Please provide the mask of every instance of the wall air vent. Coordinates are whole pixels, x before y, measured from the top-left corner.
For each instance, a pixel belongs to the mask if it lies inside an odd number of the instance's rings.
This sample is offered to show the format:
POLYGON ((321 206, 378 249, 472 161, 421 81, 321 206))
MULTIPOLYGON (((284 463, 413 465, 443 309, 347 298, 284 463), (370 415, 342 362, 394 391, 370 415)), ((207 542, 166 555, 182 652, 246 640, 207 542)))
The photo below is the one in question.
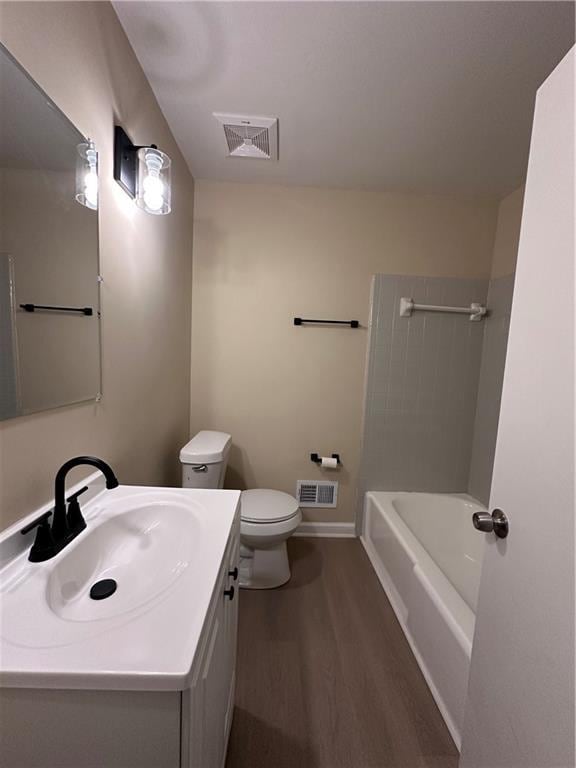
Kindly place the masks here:
POLYGON ((337 506, 337 502, 338 482, 330 481, 310 481, 298 480, 296 496, 301 507, 308 508, 333 508, 337 506))
POLYGON ((222 124, 224 137, 228 156, 259 159, 278 160, 278 118, 233 115, 225 113, 213 113, 215 118, 222 124))

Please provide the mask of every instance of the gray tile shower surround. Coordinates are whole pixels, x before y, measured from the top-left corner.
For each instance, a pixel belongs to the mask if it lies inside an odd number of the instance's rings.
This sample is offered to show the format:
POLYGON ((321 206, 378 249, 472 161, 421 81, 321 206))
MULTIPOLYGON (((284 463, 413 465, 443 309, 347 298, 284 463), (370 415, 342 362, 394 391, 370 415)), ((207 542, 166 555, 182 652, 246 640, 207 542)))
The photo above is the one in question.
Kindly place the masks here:
POLYGON ((444 492, 470 492, 485 503, 489 493, 504 364, 513 276, 493 280, 376 275, 374 282, 362 463, 360 477, 360 490, 398 490, 444 492), (493 312, 481 322, 470 322, 465 315, 416 312, 409 318, 399 317, 400 297, 410 297, 419 303, 466 306, 472 302, 486 303, 493 312))

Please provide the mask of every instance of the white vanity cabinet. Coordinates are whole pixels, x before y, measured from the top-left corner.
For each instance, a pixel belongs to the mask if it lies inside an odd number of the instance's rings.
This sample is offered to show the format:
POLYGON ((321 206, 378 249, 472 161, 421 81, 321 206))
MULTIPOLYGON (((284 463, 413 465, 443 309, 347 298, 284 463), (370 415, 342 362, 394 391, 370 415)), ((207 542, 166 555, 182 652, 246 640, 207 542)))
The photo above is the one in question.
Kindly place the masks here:
MULTIPOLYGON (((182 693, 181 711, 182 723, 182 753, 181 768, 220 768, 224 764, 229 733, 233 715, 235 678, 239 587, 238 588, 239 532, 235 531, 232 536, 224 560, 224 566, 215 591, 216 595, 208 617, 195 663, 191 686, 182 693)), ((235 529, 240 524, 236 520, 235 529)))
POLYGON ((154 690, 146 690, 146 681, 140 679, 137 690, 93 690, 79 685, 78 690, 24 687, 4 687, 0 689, 0 763, 3 768, 223 768, 233 713, 239 590, 237 576, 239 560, 239 517, 237 512, 230 529, 228 539, 186 684, 179 691, 168 682, 154 690))

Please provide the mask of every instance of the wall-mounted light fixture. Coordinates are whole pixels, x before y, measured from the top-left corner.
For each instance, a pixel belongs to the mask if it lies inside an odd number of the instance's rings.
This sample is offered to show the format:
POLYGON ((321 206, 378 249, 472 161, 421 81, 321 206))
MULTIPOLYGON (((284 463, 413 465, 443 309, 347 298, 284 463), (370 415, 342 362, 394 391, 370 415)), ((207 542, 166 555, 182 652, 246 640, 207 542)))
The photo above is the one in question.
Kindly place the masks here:
POLYGON ((137 205, 148 213, 159 215, 168 214, 171 210, 171 159, 154 145, 142 146, 134 145, 123 129, 119 126, 115 126, 114 167, 114 178, 129 196, 135 199, 137 205))
POLYGON ((76 171, 76 190, 75 199, 81 204, 91 209, 96 210, 98 206, 98 154, 93 141, 89 139, 85 142, 81 143, 77 146, 76 171))

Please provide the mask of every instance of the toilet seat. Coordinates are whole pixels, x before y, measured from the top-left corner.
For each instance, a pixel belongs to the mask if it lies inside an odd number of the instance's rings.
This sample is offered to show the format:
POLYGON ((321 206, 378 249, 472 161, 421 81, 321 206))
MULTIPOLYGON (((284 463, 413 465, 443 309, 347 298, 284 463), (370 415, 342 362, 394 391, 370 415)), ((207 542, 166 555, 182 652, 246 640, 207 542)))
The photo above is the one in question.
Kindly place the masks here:
POLYGON ((294 497, 287 493, 269 489, 251 489, 241 493, 240 503, 241 507, 241 521, 252 524, 258 525, 288 521, 297 516, 300 512, 298 502, 294 497))

